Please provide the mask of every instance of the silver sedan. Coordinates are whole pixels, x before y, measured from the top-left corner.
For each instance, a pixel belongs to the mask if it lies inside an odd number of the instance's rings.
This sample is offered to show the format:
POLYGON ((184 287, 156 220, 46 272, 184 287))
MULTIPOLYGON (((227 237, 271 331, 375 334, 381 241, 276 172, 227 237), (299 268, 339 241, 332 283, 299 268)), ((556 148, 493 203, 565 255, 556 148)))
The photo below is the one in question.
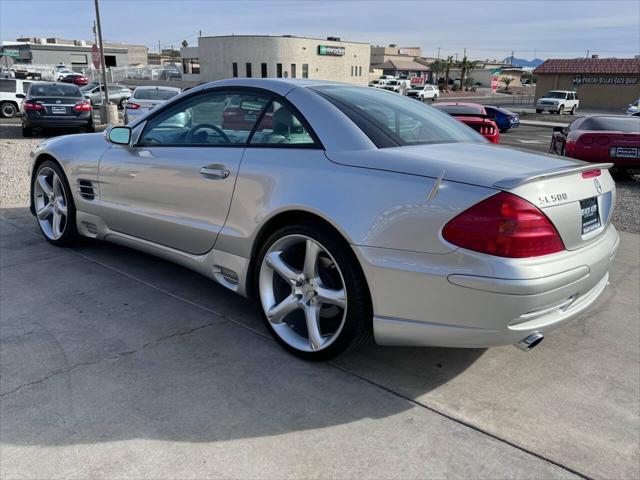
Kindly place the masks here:
POLYGON ((431 107, 378 89, 308 80, 274 79, 231 79, 194 87, 126 125, 109 128, 102 134, 76 135, 45 140, 32 151, 32 210, 46 239, 56 245, 71 245, 79 235, 114 242, 151 253, 193 269, 238 294, 259 300, 267 328, 285 349, 305 359, 328 359, 360 344, 372 335, 382 345, 473 347, 515 344, 525 351, 537 345, 548 332, 579 316, 594 303, 608 284, 608 271, 618 246, 618 233, 610 222, 617 195, 607 164, 590 164, 569 159, 528 153, 487 143, 476 131, 431 107))

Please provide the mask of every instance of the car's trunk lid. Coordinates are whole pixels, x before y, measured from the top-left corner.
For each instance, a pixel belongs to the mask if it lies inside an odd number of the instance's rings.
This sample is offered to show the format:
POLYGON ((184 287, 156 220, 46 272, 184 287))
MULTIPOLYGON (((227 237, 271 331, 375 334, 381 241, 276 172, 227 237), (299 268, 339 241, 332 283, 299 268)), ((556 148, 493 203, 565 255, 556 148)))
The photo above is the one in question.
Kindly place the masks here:
POLYGON ((574 250, 589 243, 602 234, 610 221, 615 203, 615 184, 607 170, 612 164, 592 164, 563 157, 532 153, 486 144, 475 145, 455 143, 388 148, 353 152, 326 152, 330 160, 341 164, 422 176, 476 185, 509 192, 524 198, 538 207, 547 215, 555 226, 568 250, 574 250))
POLYGON ((32 97, 29 101, 33 103, 41 104, 45 110, 43 112, 41 109, 42 115, 51 116, 69 116, 71 115, 76 116, 78 113, 73 107, 79 103, 81 103, 85 100, 80 98, 60 97, 32 97))

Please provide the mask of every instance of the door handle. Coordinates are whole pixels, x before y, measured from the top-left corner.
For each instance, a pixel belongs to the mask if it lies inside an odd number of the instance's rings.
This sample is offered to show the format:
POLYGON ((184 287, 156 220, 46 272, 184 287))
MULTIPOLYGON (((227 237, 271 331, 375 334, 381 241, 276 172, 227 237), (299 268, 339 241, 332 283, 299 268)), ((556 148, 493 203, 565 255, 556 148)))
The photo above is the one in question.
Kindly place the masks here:
POLYGON ((222 165, 215 164, 205 166, 200 169, 200 174, 204 176, 223 179, 227 178, 231 172, 222 165))

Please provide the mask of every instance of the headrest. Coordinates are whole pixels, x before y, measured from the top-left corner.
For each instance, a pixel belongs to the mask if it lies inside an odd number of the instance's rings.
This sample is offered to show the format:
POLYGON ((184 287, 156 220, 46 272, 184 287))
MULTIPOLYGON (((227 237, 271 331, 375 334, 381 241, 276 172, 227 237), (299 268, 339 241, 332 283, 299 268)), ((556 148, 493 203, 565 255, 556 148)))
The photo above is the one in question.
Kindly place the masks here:
POLYGON ((272 120, 273 133, 297 133, 302 131, 302 126, 298 119, 292 115, 288 109, 284 107, 280 107, 273 115, 272 120))

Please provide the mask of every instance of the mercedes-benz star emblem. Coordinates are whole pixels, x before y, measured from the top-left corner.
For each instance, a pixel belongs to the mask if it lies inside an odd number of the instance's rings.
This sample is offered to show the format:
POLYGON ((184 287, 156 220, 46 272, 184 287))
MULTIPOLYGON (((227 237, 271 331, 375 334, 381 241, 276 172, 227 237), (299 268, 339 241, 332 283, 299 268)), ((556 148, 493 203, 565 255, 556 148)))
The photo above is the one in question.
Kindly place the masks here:
POLYGON ((595 188, 600 195, 602 192, 602 187, 598 179, 594 179, 595 188))

